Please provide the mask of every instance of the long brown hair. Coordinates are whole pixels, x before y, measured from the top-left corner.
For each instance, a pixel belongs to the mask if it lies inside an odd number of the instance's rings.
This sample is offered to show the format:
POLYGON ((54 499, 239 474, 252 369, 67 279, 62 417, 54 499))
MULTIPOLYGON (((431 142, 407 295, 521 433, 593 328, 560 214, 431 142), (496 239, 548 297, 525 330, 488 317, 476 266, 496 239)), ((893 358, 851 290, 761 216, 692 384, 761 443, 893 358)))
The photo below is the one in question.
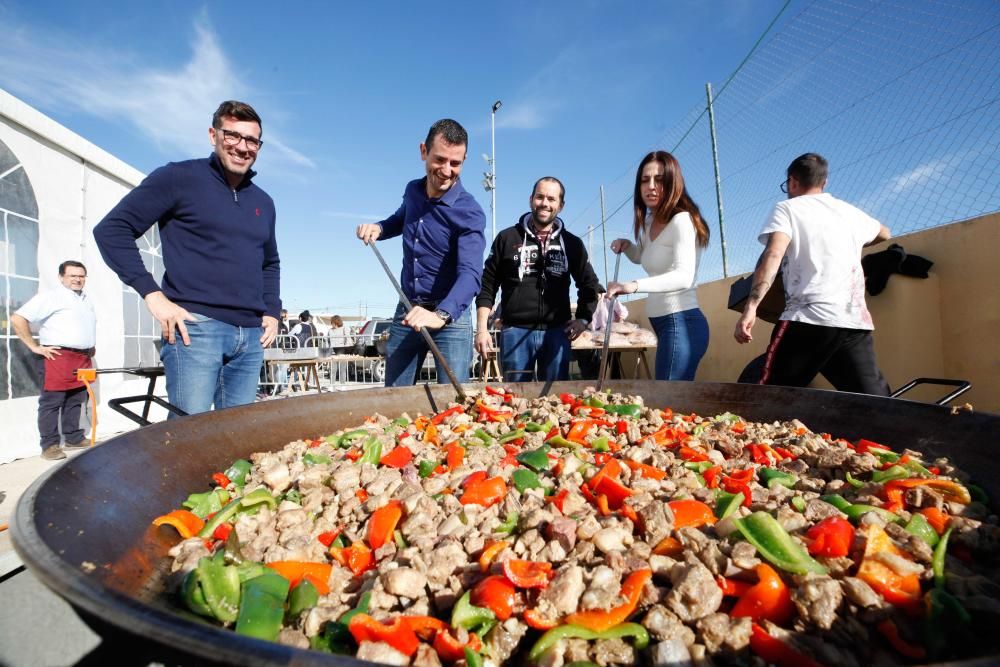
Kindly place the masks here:
POLYGON ((657 161, 664 166, 664 196, 653 211, 653 218, 655 222, 666 225, 674 215, 680 212, 689 213, 695 228, 697 246, 706 247, 709 240, 709 230, 702 217, 699 208, 687 192, 679 163, 673 155, 665 151, 655 151, 647 154, 640 164, 636 174, 634 193, 634 236, 638 243, 644 225, 647 209, 641 195, 642 173, 645 166, 652 161, 657 161))

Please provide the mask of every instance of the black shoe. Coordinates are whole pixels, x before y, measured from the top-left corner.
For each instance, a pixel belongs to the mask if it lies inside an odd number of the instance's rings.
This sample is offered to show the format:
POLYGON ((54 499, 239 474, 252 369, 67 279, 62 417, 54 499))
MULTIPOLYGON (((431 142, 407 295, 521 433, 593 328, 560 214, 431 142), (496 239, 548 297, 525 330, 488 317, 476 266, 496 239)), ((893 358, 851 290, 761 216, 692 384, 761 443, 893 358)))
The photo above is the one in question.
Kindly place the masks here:
POLYGON ((44 449, 41 454, 42 458, 52 461, 66 459, 67 457, 65 453, 57 444, 44 449))
POLYGON ((74 443, 67 443, 61 448, 65 451, 71 452, 78 451, 90 448, 90 440, 84 439, 74 443))

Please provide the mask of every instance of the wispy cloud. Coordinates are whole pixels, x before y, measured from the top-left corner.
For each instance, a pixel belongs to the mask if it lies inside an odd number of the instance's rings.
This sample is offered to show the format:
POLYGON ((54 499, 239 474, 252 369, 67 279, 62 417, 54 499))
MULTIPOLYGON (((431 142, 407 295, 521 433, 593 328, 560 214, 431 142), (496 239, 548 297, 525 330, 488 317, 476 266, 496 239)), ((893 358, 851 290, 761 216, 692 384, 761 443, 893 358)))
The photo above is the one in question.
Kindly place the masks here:
POLYGON ((504 129, 536 129, 545 125, 548 115, 538 100, 523 100, 512 103, 503 109, 502 113, 497 116, 497 127, 504 129))
MULTIPOLYGON (((206 152, 208 120, 221 99, 252 98, 253 89, 238 74, 206 17, 202 16, 194 21, 190 59, 176 69, 164 69, 142 61, 138 55, 109 49, 48 29, 42 31, 26 26, 11 27, 0 42, 0 85, 44 109, 71 109, 110 121, 130 125, 166 152, 199 155, 206 152)), ((315 168, 311 158, 293 148, 265 123, 265 140, 269 165, 315 168)))
POLYGON ((951 161, 949 157, 944 157, 924 163, 911 170, 898 174, 890 179, 888 187, 893 194, 899 194, 916 187, 921 186, 943 175, 948 168, 951 161))

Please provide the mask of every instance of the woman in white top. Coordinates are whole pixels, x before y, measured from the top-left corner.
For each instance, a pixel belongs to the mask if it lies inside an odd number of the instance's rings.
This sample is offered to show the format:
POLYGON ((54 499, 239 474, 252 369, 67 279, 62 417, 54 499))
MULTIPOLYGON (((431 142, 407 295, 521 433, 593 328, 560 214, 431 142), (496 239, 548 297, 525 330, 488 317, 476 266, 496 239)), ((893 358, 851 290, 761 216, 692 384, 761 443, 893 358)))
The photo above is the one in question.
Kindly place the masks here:
POLYGON ((648 153, 638 168, 634 193, 634 243, 626 239, 616 239, 610 246, 615 253, 624 252, 633 263, 640 264, 650 276, 625 283, 611 282, 608 286, 608 296, 641 292, 648 293, 646 312, 659 340, 654 373, 657 380, 693 380, 699 363, 707 348, 709 337, 708 323, 698 304, 696 290, 696 275, 702 252, 708 242, 709 232, 697 206, 686 190, 680 166, 675 157, 663 150, 648 153))

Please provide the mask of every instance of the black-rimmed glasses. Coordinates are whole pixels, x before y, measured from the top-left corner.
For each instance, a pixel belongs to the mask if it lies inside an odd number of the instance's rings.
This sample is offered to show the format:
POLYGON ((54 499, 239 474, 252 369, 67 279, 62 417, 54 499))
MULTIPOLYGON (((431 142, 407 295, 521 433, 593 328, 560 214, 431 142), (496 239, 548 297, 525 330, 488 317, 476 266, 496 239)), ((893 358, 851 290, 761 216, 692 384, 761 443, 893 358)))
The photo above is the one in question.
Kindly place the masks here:
POLYGON ((787 186, 788 186, 789 179, 786 178, 786 179, 779 184, 779 188, 783 193, 787 194, 788 192, 787 186))
POLYGON ((224 129, 220 129, 224 143, 230 146, 235 146, 239 145, 241 141, 244 141, 248 150, 254 152, 258 151, 262 147, 263 141, 255 137, 244 135, 235 131, 224 129))

